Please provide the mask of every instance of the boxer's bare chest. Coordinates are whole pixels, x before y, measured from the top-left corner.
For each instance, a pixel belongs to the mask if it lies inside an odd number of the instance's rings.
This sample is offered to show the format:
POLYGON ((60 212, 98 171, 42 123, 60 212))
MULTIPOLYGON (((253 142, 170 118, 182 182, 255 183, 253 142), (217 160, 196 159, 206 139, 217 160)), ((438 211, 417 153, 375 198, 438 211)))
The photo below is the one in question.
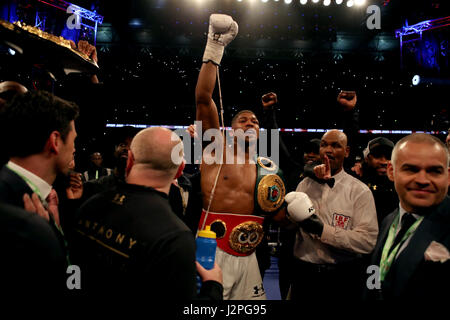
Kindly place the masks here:
MULTIPOLYGON (((215 212, 249 214, 253 214, 254 208, 254 195, 256 179, 256 164, 223 164, 219 176, 211 204, 210 211, 215 212)), ((201 170, 201 184, 203 199, 203 203, 204 209, 207 209, 219 167, 217 164, 211 165, 203 164, 201 170)))

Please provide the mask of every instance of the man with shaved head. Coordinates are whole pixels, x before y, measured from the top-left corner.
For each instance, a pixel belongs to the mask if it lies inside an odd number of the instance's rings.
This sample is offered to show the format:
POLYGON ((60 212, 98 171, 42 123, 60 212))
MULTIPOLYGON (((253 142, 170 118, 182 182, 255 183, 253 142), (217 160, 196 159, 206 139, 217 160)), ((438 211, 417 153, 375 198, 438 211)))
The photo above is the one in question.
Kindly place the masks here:
POLYGON ((11 100, 14 95, 17 94, 22 94, 27 92, 28 90, 26 87, 19 83, 14 81, 3 81, 5 82, 0 82, 0 106, 7 101, 11 100))
POLYGON ((381 225, 377 244, 372 256, 372 264, 379 267, 379 276, 372 281, 368 281, 367 292, 367 298, 386 299, 407 299, 411 301, 420 301, 424 298, 431 301, 435 301, 448 297, 450 261, 450 199, 447 194, 450 181, 449 153, 445 145, 437 138, 427 134, 418 133, 404 137, 395 145, 392 155, 392 160, 388 167, 388 176, 393 181, 400 200, 399 207, 384 219, 381 225))
MULTIPOLYGON (((76 235, 74 241, 74 262, 83 269, 82 288, 96 292, 115 292, 119 293, 144 292, 149 299, 189 300, 196 297, 196 279, 195 242, 191 231, 171 210, 168 200, 168 195, 172 181, 180 175, 184 166, 182 142, 176 134, 165 128, 155 127, 140 131, 132 140, 128 156, 126 171, 126 182, 108 191, 103 192, 91 198, 80 208, 77 218, 76 235)), ((222 299, 222 274, 217 265, 211 270, 205 270, 197 263, 197 269, 203 281, 201 294, 211 299, 222 299)))
POLYGON ((291 192, 286 196, 287 208, 290 220, 296 223, 298 230, 294 251, 295 260, 294 279, 291 289, 291 300, 298 300, 309 299, 319 296, 322 302, 326 299, 357 299, 361 291, 360 286, 363 270, 361 255, 370 253, 375 246, 378 229, 377 219, 374 201, 371 191, 364 183, 346 173, 343 169, 344 160, 349 154, 346 135, 338 130, 331 130, 324 134, 321 140, 319 153, 323 164, 316 167, 314 171, 319 179, 305 178, 298 186, 296 192, 291 192))

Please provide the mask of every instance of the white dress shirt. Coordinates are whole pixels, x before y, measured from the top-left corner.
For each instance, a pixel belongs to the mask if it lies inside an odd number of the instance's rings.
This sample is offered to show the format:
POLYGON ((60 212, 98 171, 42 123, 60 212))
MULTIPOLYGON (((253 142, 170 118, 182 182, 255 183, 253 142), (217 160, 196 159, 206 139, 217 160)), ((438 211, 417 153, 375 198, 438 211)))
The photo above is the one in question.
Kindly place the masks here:
POLYGON ((338 263, 352 260, 359 254, 367 254, 372 251, 376 243, 378 231, 377 215, 373 196, 369 188, 364 183, 342 170, 333 177, 335 181, 334 187, 330 188, 327 184, 321 184, 309 178, 305 178, 298 186, 296 191, 304 192, 309 196, 316 210, 316 213, 324 224, 324 228, 321 237, 312 236, 300 229, 297 235, 294 251, 294 255, 301 260, 315 264, 338 263))
POLYGON ((38 194, 41 199, 41 201, 45 202, 45 199, 48 197, 53 187, 41 178, 31 172, 20 166, 10 161, 7 163, 7 167, 20 176, 22 179, 25 178, 24 180, 31 189, 38 194))

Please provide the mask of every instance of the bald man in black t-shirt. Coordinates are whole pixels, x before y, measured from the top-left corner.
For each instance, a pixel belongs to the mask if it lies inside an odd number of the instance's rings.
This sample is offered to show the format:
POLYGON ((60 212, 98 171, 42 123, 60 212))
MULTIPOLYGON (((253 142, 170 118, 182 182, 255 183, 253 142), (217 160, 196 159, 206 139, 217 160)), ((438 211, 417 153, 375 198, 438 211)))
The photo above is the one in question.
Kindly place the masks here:
MULTIPOLYGON (((181 140, 169 130, 162 128, 148 128, 138 133, 131 143, 126 170, 126 183, 121 183, 111 190, 95 195, 80 208, 76 221, 73 243, 73 262, 79 264, 84 276, 82 280, 82 287, 89 291, 126 293, 131 292, 145 292, 147 297, 159 300, 190 300, 196 297, 196 278, 195 245, 192 232, 173 212, 168 201, 168 194, 172 181, 181 174, 184 166, 182 161, 183 152, 181 140), (178 160, 172 158, 172 149, 180 152, 174 152, 178 160)), ((197 269, 203 281, 201 295, 207 299, 222 300, 222 276, 220 268, 216 265, 212 270, 206 270, 197 264, 197 269)))

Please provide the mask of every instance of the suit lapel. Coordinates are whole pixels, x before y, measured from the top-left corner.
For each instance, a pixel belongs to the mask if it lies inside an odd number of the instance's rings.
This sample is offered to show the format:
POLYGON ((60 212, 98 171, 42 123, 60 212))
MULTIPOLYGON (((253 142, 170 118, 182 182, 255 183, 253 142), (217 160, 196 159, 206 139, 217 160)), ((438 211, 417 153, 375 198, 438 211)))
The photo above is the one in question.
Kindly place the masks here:
POLYGON ((372 264, 377 265, 379 265, 383 248, 386 241, 388 235, 389 229, 397 214, 398 216, 398 209, 387 216, 386 217, 383 221, 380 229, 376 245, 373 252, 372 259, 372 264))
POLYGON ((11 194, 9 194, 9 199, 5 199, 5 202, 9 203, 16 206, 23 207, 23 201, 22 199, 24 194, 27 193, 31 196, 33 192, 26 182, 18 175, 7 167, 5 165, 0 172, 0 180, 4 181, 9 187, 11 191, 11 194))
POLYGON ((424 253, 433 240, 437 241, 444 235, 449 232, 449 226, 441 221, 441 216, 444 212, 446 206, 444 202, 443 204, 431 212, 424 219, 412 237, 408 245, 400 254, 392 266, 392 275, 394 280, 392 288, 394 296, 401 295, 402 291, 406 288, 408 282, 424 259, 424 253))

